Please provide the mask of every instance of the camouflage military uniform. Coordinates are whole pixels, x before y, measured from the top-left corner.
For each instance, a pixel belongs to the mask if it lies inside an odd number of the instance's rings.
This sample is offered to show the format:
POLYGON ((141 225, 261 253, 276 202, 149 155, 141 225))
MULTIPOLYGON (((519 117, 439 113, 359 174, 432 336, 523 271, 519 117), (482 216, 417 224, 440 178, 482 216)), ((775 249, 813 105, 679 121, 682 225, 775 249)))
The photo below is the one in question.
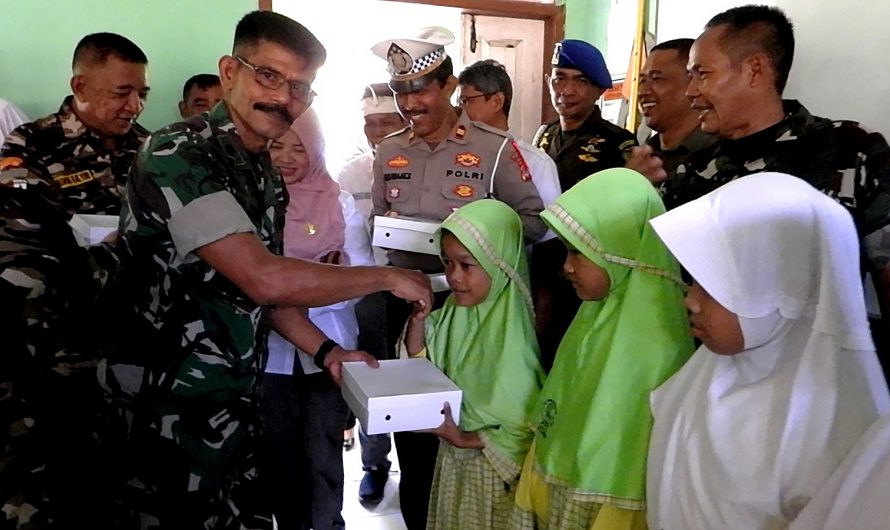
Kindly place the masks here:
POLYGON ((284 198, 282 184, 267 154, 247 152, 224 104, 219 104, 209 113, 167 127, 155 133, 138 154, 127 187, 128 204, 123 215, 123 243, 131 253, 121 280, 130 305, 124 340, 104 371, 112 401, 122 408, 129 428, 123 462, 130 464, 129 489, 123 502, 139 512, 144 527, 271 528, 271 511, 259 507, 254 450, 257 425, 255 386, 265 358, 267 332, 262 323, 263 308, 194 254, 197 248, 236 233, 256 233, 270 251, 281 255, 284 198))
POLYGON ((669 175, 675 174, 676 168, 688 158, 691 154, 704 149, 712 145, 718 139, 713 135, 705 133, 699 128, 695 128, 676 148, 669 150, 663 150, 661 143, 660 134, 655 134, 646 141, 646 145, 652 148, 653 154, 661 158, 665 172, 669 175))
POLYGON ((7 136, 1 152, 3 157, 13 157, 21 159, 24 167, 28 169, 31 185, 43 184, 51 192, 49 196, 70 215, 76 213, 117 215, 120 210, 127 175, 136 152, 149 133, 136 123, 128 133, 115 139, 115 148, 110 151, 104 145, 103 139, 84 125, 72 110, 73 96, 68 96, 57 113, 20 126, 7 136))
POLYGON ((672 208, 693 200, 732 180, 756 172, 773 171, 786 173, 802 178, 846 207, 854 217, 860 236, 876 239, 873 234, 886 234, 881 244, 866 244, 875 266, 880 269, 890 264, 886 252, 890 243, 890 147, 880 133, 868 132, 852 121, 836 121, 812 116, 798 101, 786 100, 784 106, 786 116, 784 120, 769 128, 738 140, 721 140, 709 148, 694 154, 669 177, 663 198, 667 208, 672 208))
POLYGON ((584 178, 599 171, 614 167, 621 167, 625 165, 624 153, 638 144, 633 134, 603 119, 599 108, 595 107, 592 113, 579 128, 568 132, 561 131, 559 121, 552 122, 541 126, 537 132, 532 144, 543 150, 556 162, 562 191, 566 191, 584 178))
POLYGON ((104 482, 95 435, 102 412, 102 401, 96 376, 95 315, 92 305, 98 291, 86 252, 78 248, 63 213, 36 190, 0 187, 0 316, 0 339, 3 345, 0 360, 0 506, 0 529, 26 528, 30 529, 87 527, 105 528, 99 517, 106 512, 101 502, 106 496, 99 491, 104 482))

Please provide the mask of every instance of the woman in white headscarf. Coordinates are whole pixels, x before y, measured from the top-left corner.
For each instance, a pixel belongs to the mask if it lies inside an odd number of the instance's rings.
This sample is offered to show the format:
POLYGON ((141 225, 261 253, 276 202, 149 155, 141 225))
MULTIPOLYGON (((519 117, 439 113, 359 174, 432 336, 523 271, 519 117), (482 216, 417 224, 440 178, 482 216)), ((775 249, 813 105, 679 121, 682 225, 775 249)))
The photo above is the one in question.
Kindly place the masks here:
POLYGON ((655 423, 650 445, 647 492, 650 528, 667 530, 718 529, 766 530, 787 527, 871 424, 890 408, 890 400, 869 332, 860 277, 859 250, 853 219, 842 207, 801 180, 784 174, 762 173, 740 179, 651 221, 654 229, 695 280, 686 300, 693 332, 704 343, 684 367, 650 396, 655 423))

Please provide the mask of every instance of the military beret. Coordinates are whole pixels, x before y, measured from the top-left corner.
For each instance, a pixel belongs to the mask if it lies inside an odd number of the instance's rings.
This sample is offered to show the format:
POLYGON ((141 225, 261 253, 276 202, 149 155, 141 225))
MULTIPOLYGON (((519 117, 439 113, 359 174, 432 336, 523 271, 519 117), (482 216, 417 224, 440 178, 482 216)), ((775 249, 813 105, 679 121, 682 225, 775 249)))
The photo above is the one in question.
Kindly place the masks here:
POLYGON ((592 83, 601 88, 605 89, 613 86, 611 77, 602 54, 596 47, 584 41, 572 39, 565 39, 560 42, 556 43, 551 61, 553 67, 574 69, 582 72, 592 83))
POLYGON ((390 87, 397 92, 408 92, 421 89, 430 81, 423 78, 443 64, 447 56, 444 46, 454 42, 454 35, 445 28, 433 26, 420 29, 415 37, 390 39, 375 44, 371 49, 374 54, 387 61, 388 69, 391 76, 390 87))

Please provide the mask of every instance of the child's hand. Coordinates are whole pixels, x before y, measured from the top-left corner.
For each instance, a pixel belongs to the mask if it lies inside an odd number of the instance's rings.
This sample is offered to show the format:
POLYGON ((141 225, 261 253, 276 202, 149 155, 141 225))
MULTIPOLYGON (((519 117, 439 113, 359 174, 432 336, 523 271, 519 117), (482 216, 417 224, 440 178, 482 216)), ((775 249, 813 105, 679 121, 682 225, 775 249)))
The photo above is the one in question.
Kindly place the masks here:
POLYGON ((451 412, 450 404, 447 402, 443 404, 444 421, 438 428, 428 431, 454 446, 460 448, 470 448, 483 449, 484 445, 478 435, 474 433, 466 433, 460 430, 454 421, 451 412))

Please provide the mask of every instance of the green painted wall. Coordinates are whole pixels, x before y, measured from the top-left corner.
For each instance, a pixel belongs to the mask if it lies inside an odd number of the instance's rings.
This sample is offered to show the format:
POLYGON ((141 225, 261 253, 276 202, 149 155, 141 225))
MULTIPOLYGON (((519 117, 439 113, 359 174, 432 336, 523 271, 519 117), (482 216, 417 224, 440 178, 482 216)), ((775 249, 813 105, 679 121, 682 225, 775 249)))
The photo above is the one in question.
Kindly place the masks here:
POLYGON ((151 131, 179 119, 177 106, 185 80, 196 72, 217 73, 217 62, 220 56, 230 52, 236 23, 246 13, 257 8, 257 0, 0 0, 0 35, 5 36, 0 51, 0 96, 18 105, 33 119, 56 111, 63 98, 70 93, 71 60, 75 44, 86 34, 103 31, 119 33, 134 41, 148 55, 151 92, 140 122, 151 131))
POLYGON ((566 11, 565 34, 566 38, 580 39, 589 42, 595 46, 607 57, 608 37, 607 33, 612 0, 565 0, 566 11))

